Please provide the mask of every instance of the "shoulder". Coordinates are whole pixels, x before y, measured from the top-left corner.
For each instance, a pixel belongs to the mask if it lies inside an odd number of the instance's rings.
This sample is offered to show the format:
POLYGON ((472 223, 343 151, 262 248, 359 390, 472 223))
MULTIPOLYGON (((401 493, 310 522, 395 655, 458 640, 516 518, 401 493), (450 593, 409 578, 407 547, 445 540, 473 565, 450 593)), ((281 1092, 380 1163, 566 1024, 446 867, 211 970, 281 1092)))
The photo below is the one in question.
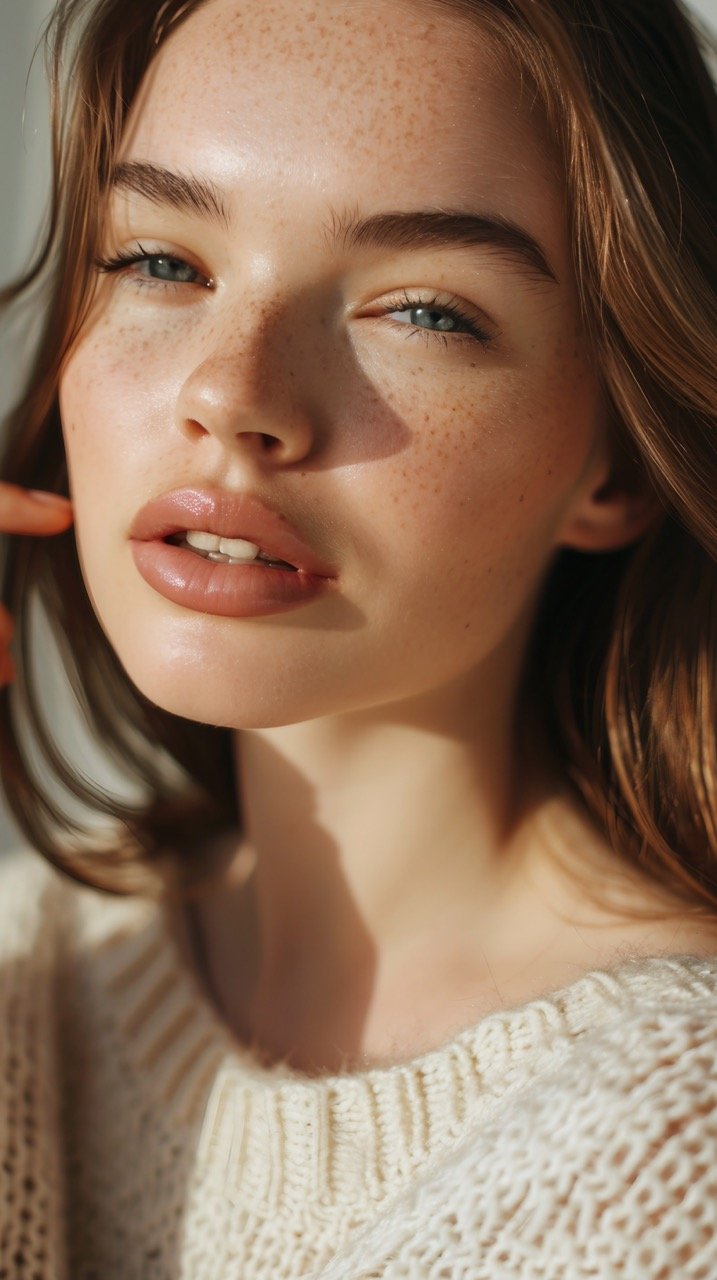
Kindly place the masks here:
POLYGON ((12 955, 24 954, 37 943, 55 932, 54 922, 58 922, 59 913, 67 894, 67 878, 30 846, 22 846, 0 853, 0 962, 12 955))
POLYGON ((613 1022, 585 1033, 560 1062, 505 1099, 489 1120, 423 1175, 357 1243, 356 1266, 329 1267, 320 1280, 349 1276, 354 1280, 394 1273, 386 1265, 400 1259, 410 1275, 461 1274, 476 1280, 533 1280, 548 1274, 564 1280, 618 1274, 643 1280, 675 1276, 717 1275, 717 1238, 713 1223, 717 1145, 717 963, 693 960, 690 968, 697 986, 689 1000, 670 999, 668 983, 663 1003, 650 991, 645 1007, 622 1010, 613 1022))
MULTIPOLYGON (((447 1164, 438 1180, 460 1216, 460 1232, 468 1243, 480 1239, 486 1209, 512 1259, 527 1266, 536 1249, 563 1263, 567 1277, 595 1274, 587 1263, 588 1257, 611 1273, 645 1277, 689 1275, 688 1262, 696 1266, 695 1274, 717 1274, 717 1235, 703 1231, 712 1221, 717 1144, 717 1029, 714 962, 705 965, 704 993, 685 1003, 649 999, 644 1008, 633 1008, 602 1029, 588 1033, 557 1069, 512 1100, 509 1114, 466 1144, 456 1160, 447 1164)), ((427 1185, 422 1192, 429 1202, 437 1189, 427 1185)))
POLYGON ((0 885, 4 894, 16 892, 21 884, 49 884, 55 881, 62 881, 62 875, 46 858, 30 845, 19 845, 0 851, 0 885))
POLYGON ((82 952, 92 953, 109 936, 124 929, 132 931, 154 908, 152 899, 145 900, 141 895, 116 892, 95 886, 57 867, 31 846, 21 846, 0 853, 0 966, 23 957, 37 966, 44 966, 46 972, 51 953, 71 964, 82 952))
MULTIPOLYGON (((43 1233, 41 1252, 49 1269, 42 1275, 64 1276, 64 1163, 62 1143, 61 1090, 62 1069, 58 1031, 62 921, 65 885, 63 876, 43 857, 28 846, 0 854, 0 1163, 2 1167, 5 1239, 21 1243, 28 1222, 43 1233)), ((0 1237, 0 1262, 11 1259, 0 1237)))

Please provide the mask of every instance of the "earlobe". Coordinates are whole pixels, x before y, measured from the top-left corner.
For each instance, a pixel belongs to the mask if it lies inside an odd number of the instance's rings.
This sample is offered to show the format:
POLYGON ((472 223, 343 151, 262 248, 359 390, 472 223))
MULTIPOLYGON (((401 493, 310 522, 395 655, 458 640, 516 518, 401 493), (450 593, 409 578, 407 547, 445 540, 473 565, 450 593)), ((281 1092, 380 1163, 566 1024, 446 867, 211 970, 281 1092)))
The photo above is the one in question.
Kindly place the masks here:
POLYGON ((663 509, 656 494, 651 488, 647 479, 642 477, 628 481, 611 477, 597 486, 574 510, 561 531, 558 545, 588 552, 606 552, 621 549, 636 541, 659 519, 663 509))

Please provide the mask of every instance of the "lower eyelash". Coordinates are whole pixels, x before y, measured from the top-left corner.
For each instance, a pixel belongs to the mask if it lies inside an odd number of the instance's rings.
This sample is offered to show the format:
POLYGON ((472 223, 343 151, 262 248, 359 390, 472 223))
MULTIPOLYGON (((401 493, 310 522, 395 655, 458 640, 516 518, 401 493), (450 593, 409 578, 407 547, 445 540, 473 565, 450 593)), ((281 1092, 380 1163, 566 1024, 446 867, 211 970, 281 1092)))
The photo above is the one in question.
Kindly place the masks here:
MULTIPOLYGON (((463 331, 454 333, 430 329, 416 325, 402 325, 394 321, 389 322, 397 328, 405 329, 405 337, 419 336, 429 341, 438 337, 447 348, 450 338, 467 338, 487 347, 492 341, 492 336, 475 323, 466 313, 452 303, 440 303, 437 296, 430 299, 410 296, 405 290, 401 298, 403 306, 387 307, 385 312, 411 310, 419 308, 439 311, 466 326, 463 331)), ((114 257, 97 259, 94 265, 98 271, 109 274, 121 272, 132 265, 149 259, 170 256, 162 253, 149 254, 140 247, 138 252, 119 252, 114 257)), ((135 274, 132 279, 139 287, 162 288, 174 288, 179 282, 157 280, 135 274)))
POLYGON ((100 258, 95 260, 95 267, 98 271, 108 274, 119 274, 126 271, 134 286, 164 289, 172 289, 181 284, 194 282, 168 281, 143 276, 128 270, 132 265, 150 260, 162 258, 183 261, 168 253, 149 253, 145 251, 119 252, 115 257, 104 259, 100 258))
POLYGON ((492 336, 483 329, 468 315, 454 304, 440 302, 437 296, 430 298, 411 297, 405 290, 401 297, 402 306, 387 306, 386 311, 402 311, 418 309, 435 310, 441 312, 465 326, 464 330, 455 333, 428 329, 423 326, 403 325, 399 322, 391 321, 395 326, 407 330, 406 336, 419 335, 443 340, 446 347, 450 338, 464 338, 478 342, 483 346, 488 346, 493 340, 492 336))
POLYGON ((428 341, 439 339, 446 348, 453 342, 463 340, 472 343, 478 343, 486 348, 492 341, 492 337, 474 326, 470 321, 466 321, 469 330, 463 331, 450 332, 429 329, 424 326, 399 324, 401 322, 389 321, 394 327, 403 329, 406 337, 420 337, 428 341))

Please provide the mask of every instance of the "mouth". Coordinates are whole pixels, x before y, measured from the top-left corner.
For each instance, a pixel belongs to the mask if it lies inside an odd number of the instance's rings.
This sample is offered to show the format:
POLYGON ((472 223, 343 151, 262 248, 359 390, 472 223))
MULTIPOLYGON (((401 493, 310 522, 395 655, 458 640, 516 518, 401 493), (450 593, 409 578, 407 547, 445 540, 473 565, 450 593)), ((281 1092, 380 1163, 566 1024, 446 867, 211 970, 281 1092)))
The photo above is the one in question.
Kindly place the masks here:
POLYGON ((251 564, 265 566, 272 569, 288 570, 294 573, 298 572, 298 566, 272 556, 263 550, 256 544, 244 539, 231 539, 200 531, 186 531, 169 535, 162 540, 167 544, 180 547, 204 559, 214 563, 239 566, 251 564))
POLYGON ((286 517, 268 506, 256 494, 236 493, 211 487, 172 490, 147 503, 137 514, 128 532, 131 540, 177 549, 191 557, 191 561, 208 560, 211 564, 235 567, 253 565, 255 569, 266 568, 303 578, 310 576, 334 581, 337 576, 337 567, 326 560, 286 517))
POLYGON ((261 617, 301 608, 336 590, 336 580, 306 571, 303 567, 262 554, 261 547, 238 538, 227 541, 246 545, 229 549, 242 551, 242 555, 230 555, 224 550, 192 545, 191 540, 212 537, 196 531, 179 532, 175 530, 154 538, 131 540, 130 546, 136 568, 149 587, 174 604, 193 612, 239 618, 261 617))

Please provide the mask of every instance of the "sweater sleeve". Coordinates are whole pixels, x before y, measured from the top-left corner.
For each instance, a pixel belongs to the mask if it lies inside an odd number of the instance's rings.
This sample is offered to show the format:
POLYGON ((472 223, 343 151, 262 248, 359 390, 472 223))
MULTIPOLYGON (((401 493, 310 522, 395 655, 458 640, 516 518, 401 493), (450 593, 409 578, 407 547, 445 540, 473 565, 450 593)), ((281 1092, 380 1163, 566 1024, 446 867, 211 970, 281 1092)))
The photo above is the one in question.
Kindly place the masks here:
POLYGON ((677 1280, 713 1280, 717 1275, 717 1038, 714 1000, 705 999, 688 1008, 640 1010, 600 1031, 583 1036, 565 1062, 510 1099, 507 1108, 422 1179, 321 1272, 320 1280, 424 1280, 447 1277, 475 1280, 677 1280))
POLYGON ((57 1037, 57 976, 59 896, 57 879, 34 851, 22 850, 0 856, 0 1276, 26 1277, 30 1280, 66 1280, 64 1241, 64 1198, 61 1129, 61 1076, 57 1037))

